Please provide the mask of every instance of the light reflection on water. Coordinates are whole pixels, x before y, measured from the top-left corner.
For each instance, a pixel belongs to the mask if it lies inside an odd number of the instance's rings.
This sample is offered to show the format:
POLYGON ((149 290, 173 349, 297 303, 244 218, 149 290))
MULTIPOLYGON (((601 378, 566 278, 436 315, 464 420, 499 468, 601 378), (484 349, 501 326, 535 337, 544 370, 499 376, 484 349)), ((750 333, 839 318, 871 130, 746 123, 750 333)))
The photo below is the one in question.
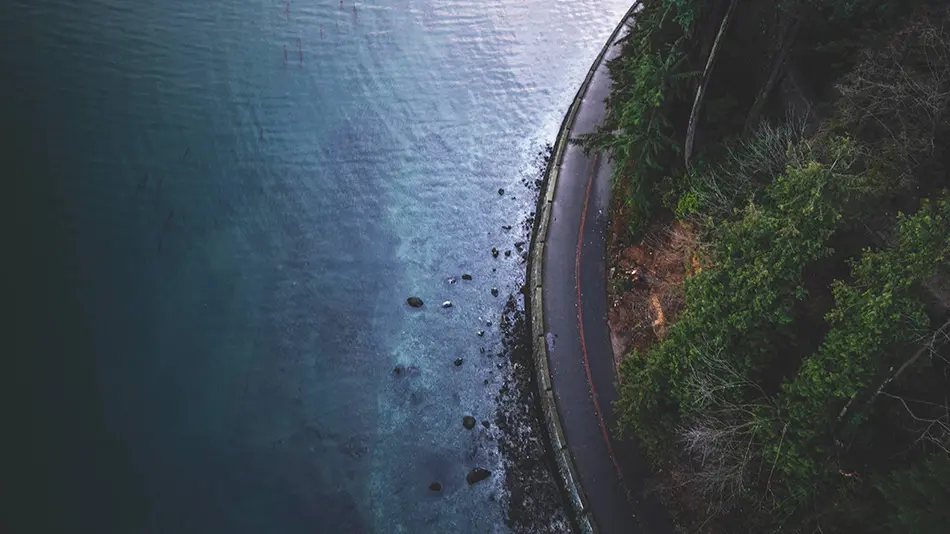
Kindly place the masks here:
POLYGON ((535 197, 520 182, 534 173, 536 152, 553 138, 572 95, 629 1, 376 0, 354 4, 349 0, 223 2, 15 2, 0 14, 0 45, 27 44, 32 52, 4 59, 18 78, 12 124, 43 123, 50 132, 19 156, 40 177, 33 200, 44 207, 41 227, 56 274, 48 281, 50 295, 74 294, 61 304, 59 345, 79 371, 62 382, 74 404, 46 410, 78 422, 62 452, 76 476, 60 482, 71 506, 60 515, 98 532, 379 532, 505 532, 505 491, 495 429, 463 430, 462 415, 492 420, 504 374, 490 356, 500 352, 498 322, 504 299, 489 294, 491 286, 515 294, 525 271, 517 257, 491 259, 490 248, 512 249, 535 197), (492 479, 468 488, 464 474, 475 465, 493 470, 492 479), (422 311, 406 308, 408 295, 419 295, 428 303, 422 311), (448 285, 445 278, 465 272, 475 279, 448 285), (397 364, 415 371, 393 376, 397 364), (437 479, 442 492, 427 489, 437 479))

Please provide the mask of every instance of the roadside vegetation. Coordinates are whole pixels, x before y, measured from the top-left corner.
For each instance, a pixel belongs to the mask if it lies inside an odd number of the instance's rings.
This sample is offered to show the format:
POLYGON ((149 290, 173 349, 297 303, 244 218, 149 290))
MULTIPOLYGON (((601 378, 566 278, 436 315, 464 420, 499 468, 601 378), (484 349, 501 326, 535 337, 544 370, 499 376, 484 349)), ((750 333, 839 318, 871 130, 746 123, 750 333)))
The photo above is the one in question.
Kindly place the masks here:
POLYGON ((950 241, 950 145, 950 6, 941 1, 913 0, 644 0, 620 56, 609 64, 613 80, 608 119, 600 130, 582 140, 589 149, 607 150, 615 161, 611 285, 611 306, 630 308, 620 326, 625 351, 620 363, 619 431, 635 437, 654 464, 658 490, 684 532, 781 532, 944 533, 950 524, 950 241))

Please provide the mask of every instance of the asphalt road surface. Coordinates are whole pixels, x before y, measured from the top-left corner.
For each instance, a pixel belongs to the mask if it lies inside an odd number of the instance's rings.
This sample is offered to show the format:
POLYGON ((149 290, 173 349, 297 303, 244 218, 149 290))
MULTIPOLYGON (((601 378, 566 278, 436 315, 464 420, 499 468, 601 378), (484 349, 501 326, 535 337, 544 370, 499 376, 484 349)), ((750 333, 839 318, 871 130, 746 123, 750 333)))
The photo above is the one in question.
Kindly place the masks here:
MULTIPOLYGON (((547 232, 543 257, 542 306, 554 395, 569 451, 574 461, 592 515, 602 534, 645 532, 643 526, 651 533, 669 531, 668 520, 658 505, 642 497, 645 466, 634 445, 615 438, 617 426, 612 403, 617 399, 616 374, 607 321, 607 304, 605 250, 610 197, 612 164, 603 154, 585 155, 582 147, 570 143, 565 150, 553 197, 551 219, 547 232)), ((570 132, 571 138, 594 130, 604 119, 611 80, 605 62, 618 55, 620 46, 612 46, 597 69, 581 102, 570 132)))

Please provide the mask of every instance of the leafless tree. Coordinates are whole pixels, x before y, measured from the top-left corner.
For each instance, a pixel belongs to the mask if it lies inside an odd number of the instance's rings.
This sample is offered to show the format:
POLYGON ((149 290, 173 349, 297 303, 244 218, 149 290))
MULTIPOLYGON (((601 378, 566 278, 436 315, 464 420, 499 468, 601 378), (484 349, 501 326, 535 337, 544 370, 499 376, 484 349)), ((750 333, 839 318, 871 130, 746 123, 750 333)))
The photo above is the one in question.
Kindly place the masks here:
POLYGON ((878 144, 870 154, 898 164, 901 179, 909 180, 916 167, 935 151, 934 137, 947 119, 950 111, 950 8, 942 8, 942 14, 925 11, 916 17, 883 48, 866 52, 865 57, 838 88, 841 95, 838 107, 844 123, 859 131, 870 128, 881 131, 888 142, 878 144))
POLYGON ((704 212, 717 217, 729 216, 735 206, 739 206, 748 201, 748 194, 758 189, 758 185, 769 183, 785 171, 787 165, 803 163, 816 155, 811 154, 809 146, 798 141, 803 139, 807 123, 807 117, 789 117, 778 125, 762 122, 750 135, 745 136, 734 145, 728 147, 722 164, 701 174, 690 175, 694 191, 704 207, 704 212))
POLYGON ((708 350, 708 345, 694 347, 694 357, 687 373, 686 386, 693 400, 693 418, 679 429, 679 438, 685 450, 697 465, 695 472, 691 474, 690 485, 707 497, 710 515, 719 515, 735 505, 752 482, 761 463, 761 444, 757 439, 757 431, 763 423, 759 418, 760 406, 769 401, 764 392, 735 368, 719 350, 708 350), (752 401, 744 400, 751 397, 757 400, 752 401))

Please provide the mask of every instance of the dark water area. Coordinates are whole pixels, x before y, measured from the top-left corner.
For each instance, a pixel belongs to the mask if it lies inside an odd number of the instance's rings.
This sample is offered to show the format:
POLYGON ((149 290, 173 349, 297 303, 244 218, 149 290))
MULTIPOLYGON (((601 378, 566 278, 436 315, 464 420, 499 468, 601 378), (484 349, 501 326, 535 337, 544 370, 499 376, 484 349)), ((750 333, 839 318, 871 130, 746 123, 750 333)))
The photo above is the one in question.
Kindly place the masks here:
POLYGON ((540 459, 539 432, 522 406, 531 394, 502 329, 503 316, 516 317, 524 268, 515 242, 527 241, 523 224, 533 209, 538 152, 550 141, 591 62, 627 6, 627 1, 352 0, 167 2, 14 0, 0 7, 2 157, 7 192, 12 324, 6 406, 10 429, 6 532, 559 532, 566 514, 540 459), (465 475, 476 466, 492 471, 490 478, 469 487, 465 475), (405 306, 409 294, 426 300, 419 311, 405 306), (464 430, 464 414, 489 423, 464 430), (513 254, 491 258, 492 246, 513 254), (532 503, 512 512, 513 501, 532 503))

